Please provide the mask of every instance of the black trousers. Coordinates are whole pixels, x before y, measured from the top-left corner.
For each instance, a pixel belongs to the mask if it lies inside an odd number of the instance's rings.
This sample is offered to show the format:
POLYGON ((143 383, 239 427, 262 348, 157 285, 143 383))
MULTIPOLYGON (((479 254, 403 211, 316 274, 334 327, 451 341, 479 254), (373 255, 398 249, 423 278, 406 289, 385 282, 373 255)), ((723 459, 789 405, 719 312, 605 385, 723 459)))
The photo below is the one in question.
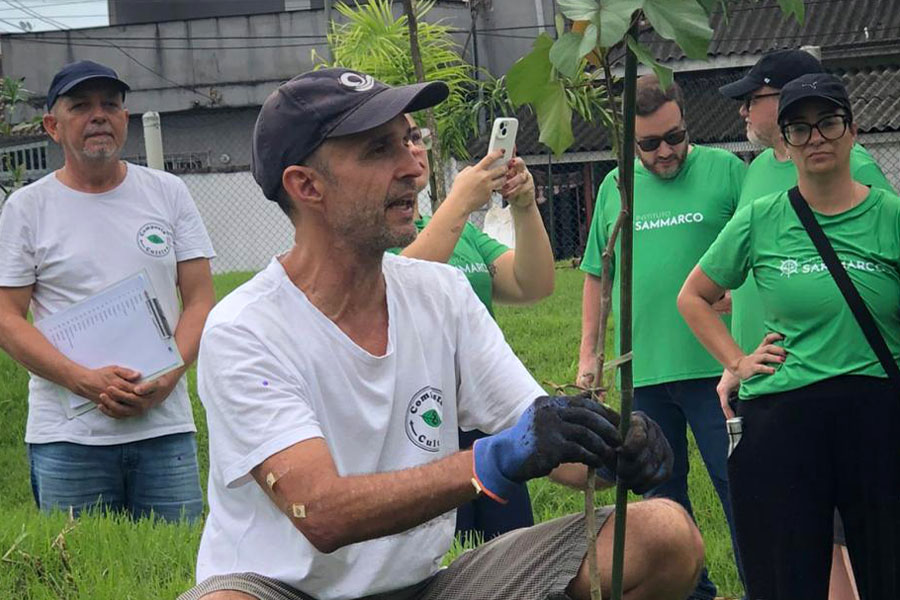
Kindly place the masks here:
POLYGON ((739 402, 737 414, 743 418, 743 436, 729 459, 730 489, 738 543, 744 567, 749 600, 823 600, 827 598, 833 536, 833 511, 838 508, 843 518, 848 549, 862 600, 900 599, 900 396, 885 379, 843 375, 792 391, 739 402))

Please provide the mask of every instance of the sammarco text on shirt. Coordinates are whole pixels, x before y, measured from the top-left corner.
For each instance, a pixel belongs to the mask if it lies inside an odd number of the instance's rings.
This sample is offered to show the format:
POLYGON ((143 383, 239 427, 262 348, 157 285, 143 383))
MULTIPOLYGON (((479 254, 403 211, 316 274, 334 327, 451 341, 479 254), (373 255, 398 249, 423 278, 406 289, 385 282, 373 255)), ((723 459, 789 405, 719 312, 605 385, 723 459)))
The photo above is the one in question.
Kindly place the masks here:
POLYGON ((456 264, 452 265, 461 271, 468 274, 477 273, 489 273, 490 271, 488 267, 485 263, 481 262, 482 263, 474 263, 456 264))
POLYGON ((651 230, 687 224, 700 223, 704 220, 703 214, 699 212, 692 212, 673 215, 667 212, 665 213, 652 213, 640 216, 635 219, 635 231, 651 230))
MULTIPOLYGON (((779 268, 782 276, 789 277, 800 274, 808 274, 828 271, 828 267, 818 258, 800 262, 792 258, 782 260, 779 268)), ((881 265, 872 262, 859 260, 842 260, 841 263, 846 270, 853 270, 871 272, 884 272, 885 270, 881 265)))

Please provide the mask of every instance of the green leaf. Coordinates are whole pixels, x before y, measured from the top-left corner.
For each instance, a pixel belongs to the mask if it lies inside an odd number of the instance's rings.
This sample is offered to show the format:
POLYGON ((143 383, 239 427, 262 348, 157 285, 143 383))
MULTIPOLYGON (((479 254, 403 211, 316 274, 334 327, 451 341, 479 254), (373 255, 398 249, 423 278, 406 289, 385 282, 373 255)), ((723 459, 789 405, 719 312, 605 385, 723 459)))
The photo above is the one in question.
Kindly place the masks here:
POLYGON ((517 61, 509 70, 506 75, 506 84, 510 100, 516 108, 524 104, 536 101, 544 92, 551 79, 552 66, 549 56, 550 50, 554 43, 552 38, 545 33, 541 33, 535 40, 532 51, 517 61))
POLYGON ((441 418, 437 411, 433 409, 431 409, 421 415, 423 420, 427 425, 436 428, 440 426, 442 422, 441 418))
POLYGON ((577 72, 580 62, 581 55, 579 51, 583 36, 580 34, 569 32, 554 42, 549 52, 549 58, 554 67, 567 77, 574 77, 577 72))
POLYGON ((778 0, 779 4, 783 13, 787 16, 793 15, 798 23, 798 24, 802 25, 805 17, 805 9, 803 0, 778 0))
POLYGON ((717 5, 721 5, 723 13, 727 19, 727 0, 697 0, 701 5, 708 16, 710 16, 715 9, 717 5))
POLYGON ((156 234, 150 234, 147 239, 151 242, 155 244, 161 244, 165 243, 165 240, 158 235, 156 234))
POLYGON ((563 83, 559 81, 555 81, 545 87, 544 94, 533 103, 538 120, 540 135, 539 141, 546 145, 558 156, 571 146, 574 141, 571 122, 572 118, 572 111, 566 100, 566 94, 563 83))
POLYGON ((594 50, 597 44, 598 36, 598 28, 593 22, 587 26, 584 32, 578 48, 577 53, 579 60, 594 50))
POLYGON ((599 45, 607 49, 622 40, 630 25, 633 13, 642 7, 644 0, 601 0, 600 12, 592 20, 599 30, 599 45))
POLYGON ((556 37, 557 39, 563 36, 565 32, 565 19, 562 14, 558 13, 555 16, 555 20, 556 37))
POLYGON ((640 62, 653 70, 659 80, 660 84, 663 89, 667 89, 673 82, 673 70, 657 62, 648 48, 630 36, 626 36, 626 41, 629 48, 636 56, 640 62))
POLYGON ((558 0, 557 4, 561 13, 573 21, 586 20, 591 20, 600 8, 596 0, 558 0))
POLYGON ((645 15, 659 35, 667 39, 674 40, 689 58, 706 59, 708 46, 713 32, 709 25, 707 16, 702 6, 695 0, 645 0, 643 9, 645 15))

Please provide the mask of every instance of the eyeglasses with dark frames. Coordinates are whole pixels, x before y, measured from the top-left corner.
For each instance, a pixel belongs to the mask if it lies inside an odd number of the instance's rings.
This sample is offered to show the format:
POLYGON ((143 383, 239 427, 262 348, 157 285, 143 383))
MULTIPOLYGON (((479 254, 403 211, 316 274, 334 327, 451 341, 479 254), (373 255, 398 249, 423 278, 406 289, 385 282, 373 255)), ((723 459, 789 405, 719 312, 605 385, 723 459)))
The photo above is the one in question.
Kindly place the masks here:
POLYGON ((814 127, 824 140, 833 141, 842 137, 845 133, 850 122, 850 116, 843 114, 835 114, 823 117, 813 124, 804 122, 795 122, 787 123, 781 126, 781 132, 787 144, 794 147, 806 145, 811 138, 814 127))
POLYGON ((646 152, 656 151, 664 140, 668 146, 675 146, 683 143, 686 137, 687 133, 686 129, 683 129, 670 132, 660 137, 650 137, 635 141, 640 149, 646 152))
POLYGON ((410 143, 428 150, 432 149, 432 143, 433 141, 430 129, 426 128, 416 128, 410 131, 409 139, 410 143))
POLYGON ((756 95, 750 94, 745 97, 743 102, 745 110, 749 110, 750 108, 757 100, 768 97, 775 97, 780 96, 780 92, 771 92, 773 93, 754 94, 756 95))

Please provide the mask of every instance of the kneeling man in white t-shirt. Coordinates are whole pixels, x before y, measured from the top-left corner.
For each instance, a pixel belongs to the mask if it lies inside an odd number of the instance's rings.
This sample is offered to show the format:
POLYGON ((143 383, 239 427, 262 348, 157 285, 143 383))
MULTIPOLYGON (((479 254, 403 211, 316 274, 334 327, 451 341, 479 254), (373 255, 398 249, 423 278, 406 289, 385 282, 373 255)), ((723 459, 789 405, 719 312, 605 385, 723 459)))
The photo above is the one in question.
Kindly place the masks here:
MULTIPOLYGON (((365 74, 342 69, 325 69, 300 75, 279 87, 265 102, 255 127, 252 170, 266 197, 277 202, 296 227, 295 246, 214 308, 204 330, 199 359, 199 393, 207 411, 210 441, 209 512, 196 565, 199 585, 183 595, 183 599, 402 600, 589 598, 582 516, 574 515, 509 533, 463 555, 443 570, 440 564, 454 537, 454 508, 483 494, 501 503, 513 484, 548 475, 575 486, 585 484, 584 463, 640 492, 664 480, 671 472, 671 451, 654 422, 636 413, 627 440, 619 438, 616 413, 582 397, 548 397, 518 360, 462 275, 452 267, 383 254, 387 248, 407 245, 414 237, 415 180, 421 173, 404 114, 439 104, 448 94, 447 85, 437 82, 392 88, 365 74), (458 449, 457 427, 493 433, 465 452, 458 449)), ((675 503, 654 499, 629 506, 625 587, 627 598, 685 598, 702 566, 702 541, 686 513, 675 503)), ((604 588, 608 588, 613 526, 604 524, 597 539, 604 588)), ((603 524, 612 510, 597 510, 603 524)))

